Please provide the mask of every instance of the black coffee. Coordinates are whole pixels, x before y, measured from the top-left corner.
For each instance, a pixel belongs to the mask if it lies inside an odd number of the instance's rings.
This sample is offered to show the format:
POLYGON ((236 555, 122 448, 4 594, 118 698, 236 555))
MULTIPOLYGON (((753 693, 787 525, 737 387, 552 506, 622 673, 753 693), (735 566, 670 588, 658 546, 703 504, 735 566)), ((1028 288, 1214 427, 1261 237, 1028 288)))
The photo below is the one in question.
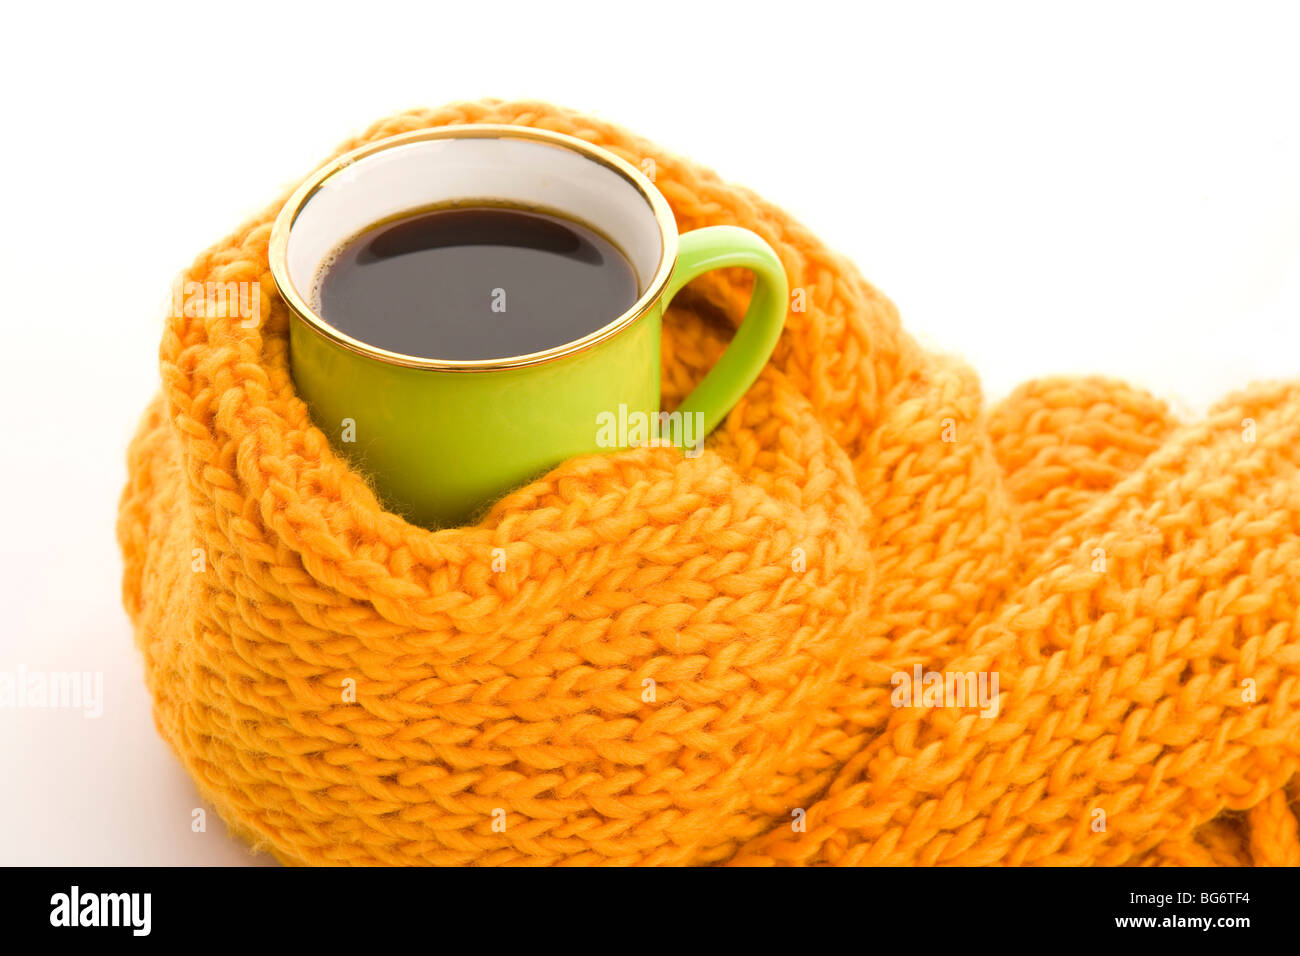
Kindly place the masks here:
POLYGON ((508 207, 477 206, 424 210, 376 224, 341 245, 319 275, 315 305, 327 323, 365 343, 405 355, 446 360, 498 359, 541 351, 579 339, 611 322, 634 304, 639 294, 636 276, 629 261, 609 240, 582 224, 550 214, 508 207))

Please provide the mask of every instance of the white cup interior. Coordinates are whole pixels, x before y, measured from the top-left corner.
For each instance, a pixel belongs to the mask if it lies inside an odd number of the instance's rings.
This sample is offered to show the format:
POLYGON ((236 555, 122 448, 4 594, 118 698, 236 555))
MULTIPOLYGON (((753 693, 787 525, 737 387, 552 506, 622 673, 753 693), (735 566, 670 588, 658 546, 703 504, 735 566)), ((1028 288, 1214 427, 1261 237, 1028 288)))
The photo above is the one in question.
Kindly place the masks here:
POLYGON ((364 156, 325 179, 300 210, 291 227, 286 246, 286 271, 299 296, 319 313, 316 285, 327 263, 347 241, 377 222, 409 211, 454 201, 477 200, 511 203, 556 212, 594 228, 614 243, 628 258, 638 278, 639 292, 644 294, 657 273, 664 251, 664 238, 650 201, 630 179, 579 151, 557 143, 504 136, 471 136, 411 141, 364 156))

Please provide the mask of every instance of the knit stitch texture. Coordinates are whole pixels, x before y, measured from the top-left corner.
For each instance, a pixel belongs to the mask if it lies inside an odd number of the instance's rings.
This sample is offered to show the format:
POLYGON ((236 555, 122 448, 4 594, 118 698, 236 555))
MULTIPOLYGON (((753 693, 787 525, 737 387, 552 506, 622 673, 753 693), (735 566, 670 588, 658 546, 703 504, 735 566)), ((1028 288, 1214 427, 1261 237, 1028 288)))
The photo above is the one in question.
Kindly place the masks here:
MULTIPOLYGON (((695 459, 661 446, 571 460, 501 500, 478 525, 430 532, 384 510, 363 477, 332 450, 292 387, 287 364, 287 311, 268 272, 267 241, 280 201, 195 260, 185 279, 258 284, 262 323, 245 330, 238 317, 170 315, 160 347, 162 387, 133 441, 119 519, 126 607, 135 624, 158 728, 222 818, 249 842, 292 864, 1300 864, 1295 787, 1300 731, 1300 383, 1261 384, 1221 401, 1202 421, 1181 424, 1149 393, 1103 378, 1033 380, 991 408, 967 365, 922 349, 901 328, 895 307, 806 229, 763 199, 612 125, 542 103, 484 101, 393 116, 342 148, 422 127, 481 122, 523 124, 574 134, 641 166, 648 157, 682 231, 722 223, 750 228, 773 245, 807 307, 791 313, 769 366, 695 459), (998 674, 999 706, 895 706, 896 678, 923 672, 998 674)), ((674 407, 717 358, 748 301, 749 276, 733 269, 694 281, 667 313, 663 354, 664 406, 674 407)))

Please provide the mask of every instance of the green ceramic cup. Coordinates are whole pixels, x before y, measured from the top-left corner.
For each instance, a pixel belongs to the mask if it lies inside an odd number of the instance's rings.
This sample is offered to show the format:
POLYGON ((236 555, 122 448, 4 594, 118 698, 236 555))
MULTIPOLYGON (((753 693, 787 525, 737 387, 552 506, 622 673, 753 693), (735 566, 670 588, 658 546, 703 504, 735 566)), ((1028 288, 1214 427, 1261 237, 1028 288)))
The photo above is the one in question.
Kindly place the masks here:
POLYGON ((334 446, 371 477, 386 507, 425 527, 446 527, 469 522, 504 494, 573 456, 656 442, 676 444, 691 456, 757 377, 779 337, 788 305, 787 279, 776 253, 753 232, 723 225, 679 235, 668 203, 641 171, 612 154, 572 137, 527 127, 470 125, 419 131, 375 142, 336 159, 308 179, 287 202, 272 228, 269 265, 290 311, 290 363, 295 387, 334 446), (543 352, 479 361, 458 361, 388 352, 345 334, 321 317, 314 301, 316 279, 336 248, 372 224, 410 210, 477 202, 506 203, 558 214, 595 228, 620 248, 635 268, 641 295, 631 308, 583 338, 543 352), (757 277, 749 308, 729 347, 676 413, 660 413, 660 338, 663 313, 676 292, 699 274, 722 267, 744 267, 757 277))

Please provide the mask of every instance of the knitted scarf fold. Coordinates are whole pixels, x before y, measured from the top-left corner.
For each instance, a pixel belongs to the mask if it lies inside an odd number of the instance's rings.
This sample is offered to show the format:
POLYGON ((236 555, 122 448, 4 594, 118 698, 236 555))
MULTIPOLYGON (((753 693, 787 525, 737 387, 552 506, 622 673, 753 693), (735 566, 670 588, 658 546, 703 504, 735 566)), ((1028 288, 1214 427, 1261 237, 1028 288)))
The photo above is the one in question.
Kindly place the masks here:
MULTIPOLYGON (((396 115, 342 148, 417 128, 484 121, 562 130, 653 169, 682 231, 725 222, 757 231, 779 254, 805 308, 792 311, 771 363, 696 459, 664 447, 573 459, 500 501, 479 525, 431 532, 384 511, 364 478, 335 453, 293 390, 287 366, 287 311, 269 274, 266 243, 279 202, 195 260, 185 279, 260 287, 260 325, 246 329, 236 316, 171 314, 161 344, 162 389, 133 440, 117 529, 125 559, 124 590, 161 732, 225 822, 248 841, 293 864, 1300 864, 1296 780, 1300 734, 1300 383, 1262 384, 1228 398, 1189 425, 1144 391, 1102 378, 1033 380, 990 409, 965 364, 924 351, 902 330, 893 305, 803 227, 763 199, 612 125, 541 103, 485 101, 396 115), (987 700, 951 699, 965 675, 997 683, 987 700)), ((663 354, 663 401, 671 409, 716 360, 748 300, 748 276, 728 270, 693 282, 667 313, 663 354)))

